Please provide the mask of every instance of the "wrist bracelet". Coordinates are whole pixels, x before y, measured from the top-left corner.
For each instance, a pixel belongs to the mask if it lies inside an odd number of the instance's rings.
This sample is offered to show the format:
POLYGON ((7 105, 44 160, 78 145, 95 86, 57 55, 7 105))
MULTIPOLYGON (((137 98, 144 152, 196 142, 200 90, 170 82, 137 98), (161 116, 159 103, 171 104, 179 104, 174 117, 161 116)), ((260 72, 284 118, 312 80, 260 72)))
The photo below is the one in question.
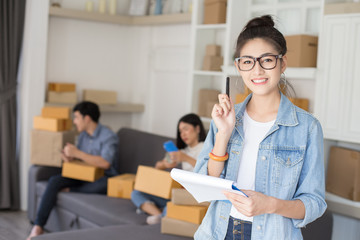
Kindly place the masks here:
POLYGON ((210 159, 215 160, 213 161, 223 162, 227 160, 228 158, 228 153, 227 153, 223 156, 218 156, 214 155, 211 151, 209 154, 210 159))

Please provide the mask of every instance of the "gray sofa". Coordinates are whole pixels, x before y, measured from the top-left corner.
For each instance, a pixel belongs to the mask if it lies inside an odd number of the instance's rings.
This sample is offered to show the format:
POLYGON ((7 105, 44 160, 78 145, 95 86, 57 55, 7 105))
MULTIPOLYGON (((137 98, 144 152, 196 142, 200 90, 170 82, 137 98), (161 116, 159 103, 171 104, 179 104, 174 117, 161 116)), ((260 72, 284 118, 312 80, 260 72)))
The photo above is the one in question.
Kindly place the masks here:
MULTIPOLYGON (((32 239, 37 240, 46 239, 50 240, 63 239, 85 239, 89 240, 96 239, 157 239, 184 240, 190 238, 161 234, 160 231, 160 224, 149 226, 145 224, 146 214, 137 214, 136 209, 130 200, 125 199, 113 198, 98 194, 67 193, 59 192, 56 206, 51 213, 45 228, 48 232, 56 232, 46 234, 32 239)), ((165 153, 162 146, 165 141, 170 140, 170 138, 127 128, 123 128, 118 131, 119 143, 119 158, 115 165, 120 173, 136 173, 138 165, 154 166, 155 162, 163 157, 165 153)), ((61 169, 57 168, 34 165, 30 167, 29 174, 28 217, 33 223, 36 216, 36 210, 47 183, 47 179, 54 174, 60 173, 61 169)), ((315 239, 331 239, 332 227, 332 216, 328 211, 323 217, 303 229, 304 239, 308 240, 315 239)))

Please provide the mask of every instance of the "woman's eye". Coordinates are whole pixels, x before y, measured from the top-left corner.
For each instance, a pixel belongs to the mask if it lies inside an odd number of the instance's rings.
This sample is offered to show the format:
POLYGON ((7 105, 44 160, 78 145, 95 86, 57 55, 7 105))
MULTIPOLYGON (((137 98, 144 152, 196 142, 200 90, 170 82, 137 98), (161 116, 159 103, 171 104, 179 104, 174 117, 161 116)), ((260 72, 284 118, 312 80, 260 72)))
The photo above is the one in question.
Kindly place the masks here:
POLYGON ((252 64, 252 61, 250 60, 245 60, 244 59, 243 64, 252 64))
POLYGON ((270 63, 270 62, 274 61, 273 57, 266 57, 262 59, 262 62, 266 63, 270 63))

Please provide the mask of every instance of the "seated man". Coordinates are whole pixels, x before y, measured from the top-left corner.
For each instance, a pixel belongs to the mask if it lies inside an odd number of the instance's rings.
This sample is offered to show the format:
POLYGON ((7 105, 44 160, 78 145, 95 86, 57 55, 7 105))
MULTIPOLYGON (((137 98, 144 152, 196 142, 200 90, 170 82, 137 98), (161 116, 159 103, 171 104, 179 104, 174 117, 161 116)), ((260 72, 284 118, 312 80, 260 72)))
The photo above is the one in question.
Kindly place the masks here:
POLYGON ((117 135, 109 129, 98 122, 100 115, 99 107, 94 103, 85 101, 77 104, 73 109, 74 116, 73 122, 80 133, 77 146, 67 143, 61 154, 62 160, 66 162, 71 161, 74 159, 79 159, 89 164, 100 168, 105 169, 105 176, 94 182, 87 182, 63 177, 59 174, 51 177, 41 200, 34 225, 27 240, 44 233, 43 228, 46 223, 52 209, 56 203, 58 191, 69 191, 87 193, 95 193, 106 194, 107 188, 107 178, 118 174, 113 164, 117 159, 118 140, 117 135))

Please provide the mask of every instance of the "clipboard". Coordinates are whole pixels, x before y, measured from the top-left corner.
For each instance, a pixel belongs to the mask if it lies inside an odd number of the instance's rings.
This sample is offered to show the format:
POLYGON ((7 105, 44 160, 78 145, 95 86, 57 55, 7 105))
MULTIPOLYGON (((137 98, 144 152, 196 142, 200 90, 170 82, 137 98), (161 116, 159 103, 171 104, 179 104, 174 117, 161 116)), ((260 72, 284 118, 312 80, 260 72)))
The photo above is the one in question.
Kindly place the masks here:
POLYGON ((215 177, 201 174, 183 170, 175 168, 171 170, 170 174, 172 178, 183 186, 196 200, 199 203, 207 201, 220 200, 228 200, 222 191, 227 191, 231 192, 248 197, 245 193, 238 189, 235 182, 230 180, 215 177))

